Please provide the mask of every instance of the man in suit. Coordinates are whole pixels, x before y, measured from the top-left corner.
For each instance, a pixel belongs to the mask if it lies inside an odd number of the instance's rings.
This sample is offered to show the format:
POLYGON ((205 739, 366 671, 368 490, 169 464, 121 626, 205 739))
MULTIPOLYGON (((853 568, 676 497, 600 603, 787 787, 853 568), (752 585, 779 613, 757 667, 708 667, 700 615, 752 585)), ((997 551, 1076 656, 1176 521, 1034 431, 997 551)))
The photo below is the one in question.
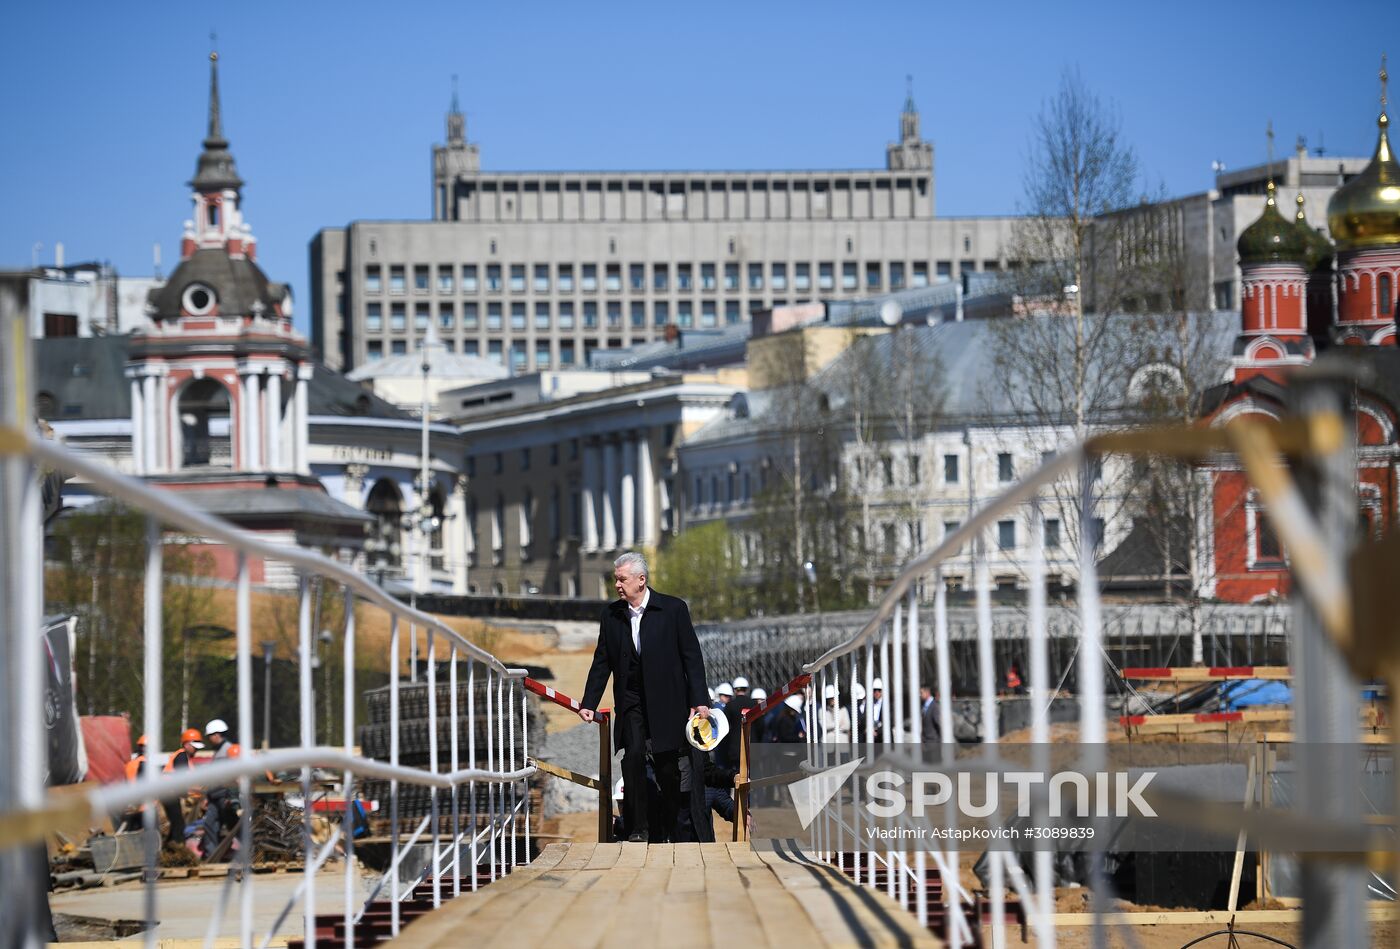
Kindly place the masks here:
POLYGON ((925 684, 920 687, 921 738, 924 743, 937 743, 941 741, 937 705, 934 699, 931 686, 925 684))
POLYGON ((598 639, 579 714, 582 721, 592 722, 610 674, 613 679, 615 745, 623 751, 622 774, 627 791, 646 787, 646 760, 649 753, 661 798, 656 823, 649 819, 646 794, 625 794, 622 813, 630 841, 666 842, 674 830, 680 801, 679 755, 685 743, 684 730, 690 715, 710 713, 703 658, 685 601, 649 589, 645 559, 638 553, 628 551, 614 561, 614 585, 619 597, 602 614, 598 639))

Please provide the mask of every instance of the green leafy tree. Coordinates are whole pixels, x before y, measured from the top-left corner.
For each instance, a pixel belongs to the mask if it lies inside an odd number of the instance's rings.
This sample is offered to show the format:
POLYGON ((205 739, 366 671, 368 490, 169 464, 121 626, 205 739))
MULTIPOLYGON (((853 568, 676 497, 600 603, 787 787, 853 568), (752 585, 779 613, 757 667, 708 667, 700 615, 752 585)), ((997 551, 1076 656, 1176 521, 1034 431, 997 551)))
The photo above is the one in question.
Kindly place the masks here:
POLYGON ((738 537, 721 520, 686 529, 655 556, 652 566, 656 587, 686 600, 696 621, 716 621, 748 616, 753 604, 753 587, 745 581, 740 561, 738 537))

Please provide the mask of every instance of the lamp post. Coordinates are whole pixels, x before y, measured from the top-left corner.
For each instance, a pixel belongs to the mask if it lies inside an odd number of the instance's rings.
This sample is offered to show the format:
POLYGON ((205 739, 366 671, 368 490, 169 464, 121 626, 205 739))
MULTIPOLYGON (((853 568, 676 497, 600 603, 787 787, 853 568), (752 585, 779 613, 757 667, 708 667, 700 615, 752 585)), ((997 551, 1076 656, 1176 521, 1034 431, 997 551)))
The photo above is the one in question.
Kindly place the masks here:
POLYGON ((262 641, 264 672, 264 724, 262 742, 263 751, 270 748, 271 716, 271 672, 274 653, 276 646, 276 641, 262 641))

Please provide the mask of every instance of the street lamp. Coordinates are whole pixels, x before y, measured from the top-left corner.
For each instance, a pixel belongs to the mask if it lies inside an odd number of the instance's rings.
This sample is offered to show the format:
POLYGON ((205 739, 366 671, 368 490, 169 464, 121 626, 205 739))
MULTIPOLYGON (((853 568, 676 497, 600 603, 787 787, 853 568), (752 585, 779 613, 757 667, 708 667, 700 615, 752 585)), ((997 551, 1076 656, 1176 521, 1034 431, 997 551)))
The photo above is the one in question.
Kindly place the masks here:
POLYGON ((264 724, 262 744, 263 751, 270 748, 271 718, 271 672, 274 653, 276 646, 276 641, 262 641, 264 669, 264 724))

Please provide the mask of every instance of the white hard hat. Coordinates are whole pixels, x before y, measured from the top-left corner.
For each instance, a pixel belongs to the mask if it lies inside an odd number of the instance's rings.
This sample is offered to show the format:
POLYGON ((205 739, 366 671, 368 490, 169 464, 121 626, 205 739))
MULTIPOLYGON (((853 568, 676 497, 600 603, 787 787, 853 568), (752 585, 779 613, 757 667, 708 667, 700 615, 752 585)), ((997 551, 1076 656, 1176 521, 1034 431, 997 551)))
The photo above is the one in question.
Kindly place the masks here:
POLYGON ((726 696, 733 697, 734 693, 732 685, 728 682, 724 682, 715 688, 716 696, 726 696))
POLYGON ((749 688, 749 683, 746 677, 742 676, 738 676, 734 678, 732 685, 736 689, 745 689, 749 688))
POLYGON ((717 747, 727 735, 729 730, 728 718, 718 709, 711 709, 708 714, 695 714, 687 721, 685 732, 686 739, 696 749, 708 752, 717 747))
POLYGON ((857 683, 853 687, 853 697, 858 701, 863 700, 866 694, 863 684, 857 683))
POLYGON ((823 699, 833 699, 838 697, 838 690, 836 686, 828 683, 823 690, 823 699))
POLYGON ((765 690, 761 688, 754 688, 751 693, 751 697, 756 700, 760 701, 767 698, 767 694, 765 690))
POLYGON ((877 677, 873 680, 872 685, 872 690, 878 690, 883 691, 883 684, 882 679, 877 677))
POLYGON ((227 733, 230 729, 225 721, 217 718, 208 722, 204 730, 206 736, 211 734, 220 733, 227 733))
POLYGON ((784 699, 784 704, 796 711, 801 713, 803 706, 803 701, 800 695, 791 695, 784 699))

